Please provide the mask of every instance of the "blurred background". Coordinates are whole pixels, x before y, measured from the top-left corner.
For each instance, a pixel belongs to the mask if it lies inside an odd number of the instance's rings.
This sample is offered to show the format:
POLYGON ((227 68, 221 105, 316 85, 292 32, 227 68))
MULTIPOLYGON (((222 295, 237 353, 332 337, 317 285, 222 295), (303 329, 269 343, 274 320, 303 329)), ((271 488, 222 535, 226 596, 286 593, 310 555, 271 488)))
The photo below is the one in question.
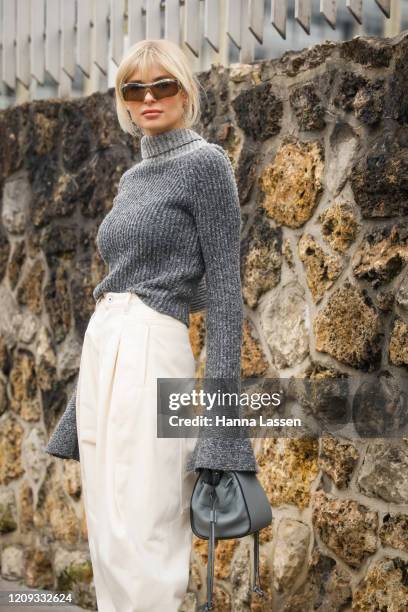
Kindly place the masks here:
POLYGON ((338 41, 360 36, 393 37, 408 27, 408 0, 329 0, 156 0, 72 0, 0 0, 0 109, 23 101, 52 97, 76 97, 112 88, 118 63, 129 45, 143 38, 173 38, 186 50, 195 71, 207 70, 213 63, 229 64, 281 57, 285 51, 308 48, 326 40, 338 41), (251 33, 251 23, 258 36, 251 33))

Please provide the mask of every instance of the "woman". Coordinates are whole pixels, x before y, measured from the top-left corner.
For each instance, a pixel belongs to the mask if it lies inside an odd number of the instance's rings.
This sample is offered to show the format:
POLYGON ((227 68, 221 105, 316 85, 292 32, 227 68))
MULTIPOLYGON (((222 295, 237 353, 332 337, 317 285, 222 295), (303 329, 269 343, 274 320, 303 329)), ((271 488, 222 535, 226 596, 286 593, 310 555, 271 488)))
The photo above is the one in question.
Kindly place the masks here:
POLYGON ((85 333, 77 387, 46 451, 55 456, 80 459, 89 542, 99 612, 176 612, 187 590, 192 535, 189 517, 189 503, 197 472, 204 468, 207 479, 215 482, 223 469, 258 471, 250 440, 230 432, 213 437, 185 438, 157 438, 156 378, 194 378, 195 365, 188 334, 190 303, 200 280, 205 273, 207 290, 207 347, 205 379, 221 380, 222 390, 239 390, 242 329, 242 302, 239 265, 240 215, 238 194, 231 163, 221 146, 208 142, 189 127, 199 118, 199 87, 179 46, 167 40, 144 40, 131 47, 118 68, 115 85, 117 114, 122 129, 133 134, 141 129, 141 161, 123 173, 112 208, 100 225, 96 241, 99 250, 110 271, 92 292, 97 305, 85 333))

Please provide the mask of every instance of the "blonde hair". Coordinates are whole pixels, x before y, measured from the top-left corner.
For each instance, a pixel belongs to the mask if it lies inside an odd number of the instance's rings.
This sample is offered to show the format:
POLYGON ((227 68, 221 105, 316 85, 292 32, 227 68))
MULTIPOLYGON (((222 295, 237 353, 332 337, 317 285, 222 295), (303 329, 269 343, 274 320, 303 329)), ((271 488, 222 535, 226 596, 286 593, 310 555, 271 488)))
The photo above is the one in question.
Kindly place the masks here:
POLYGON ((175 43, 166 39, 146 39, 136 43, 130 47, 121 61, 116 74, 115 83, 116 108, 119 124, 124 131, 134 135, 141 135, 141 129, 132 121, 127 109, 121 90, 121 85, 126 82, 135 70, 140 69, 142 80, 152 64, 157 63, 166 71, 179 80, 187 96, 186 106, 183 118, 186 127, 191 127, 197 122, 200 116, 200 97, 199 93, 201 85, 191 69, 186 56, 180 47, 175 43))

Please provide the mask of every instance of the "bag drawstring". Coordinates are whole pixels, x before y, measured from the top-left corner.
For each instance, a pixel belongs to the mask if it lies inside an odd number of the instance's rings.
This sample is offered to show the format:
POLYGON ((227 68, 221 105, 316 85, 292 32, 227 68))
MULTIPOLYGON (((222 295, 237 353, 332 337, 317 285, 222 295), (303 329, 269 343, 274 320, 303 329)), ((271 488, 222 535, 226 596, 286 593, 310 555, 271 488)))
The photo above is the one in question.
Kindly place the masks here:
POLYGON ((254 575, 253 586, 252 590, 262 597, 265 595, 265 592, 262 590, 260 582, 259 563, 259 530, 253 533, 254 539, 254 575))
MULTIPOLYGON (((203 612, 207 612, 213 609, 213 594, 214 572, 215 538, 215 524, 217 520, 215 507, 216 501, 216 490, 214 485, 209 495, 212 497, 212 505, 210 515, 210 532, 208 544, 207 578, 207 600, 203 612)), ((261 587, 260 581, 259 560, 259 530, 253 533, 254 539, 254 577, 252 590, 262 597, 266 594, 261 587)))
POLYGON ((215 486, 213 486, 210 495, 212 499, 212 506, 210 514, 210 533, 208 545, 207 577, 207 602, 204 608, 204 612, 206 612, 213 609, 213 592, 214 570, 215 539, 215 534, 216 512, 215 508, 216 498, 216 493, 215 486))

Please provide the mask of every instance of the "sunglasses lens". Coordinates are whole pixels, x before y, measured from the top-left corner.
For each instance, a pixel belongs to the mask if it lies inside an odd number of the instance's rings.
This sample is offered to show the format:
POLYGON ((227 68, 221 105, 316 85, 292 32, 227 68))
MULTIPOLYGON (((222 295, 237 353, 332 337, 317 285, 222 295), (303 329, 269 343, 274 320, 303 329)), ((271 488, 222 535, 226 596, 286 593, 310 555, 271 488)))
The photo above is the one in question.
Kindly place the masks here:
POLYGON ((172 96, 176 95, 178 91, 178 85, 176 81, 165 81, 155 84, 157 85, 152 86, 152 90, 156 99, 172 96))
POLYGON ((127 84, 123 91, 123 96, 125 101, 143 101, 145 96, 146 91, 144 86, 139 85, 131 83, 133 84, 127 84))
MULTIPOLYGON (((155 98, 158 99, 176 95, 178 91, 178 85, 177 81, 161 81, 151 86, 151 90, 155 98)), ((146 94, 146 88, 144 85, 136 83, 127 83, 123 89, 123 97, 125 101, 144 101, 146 94)))

